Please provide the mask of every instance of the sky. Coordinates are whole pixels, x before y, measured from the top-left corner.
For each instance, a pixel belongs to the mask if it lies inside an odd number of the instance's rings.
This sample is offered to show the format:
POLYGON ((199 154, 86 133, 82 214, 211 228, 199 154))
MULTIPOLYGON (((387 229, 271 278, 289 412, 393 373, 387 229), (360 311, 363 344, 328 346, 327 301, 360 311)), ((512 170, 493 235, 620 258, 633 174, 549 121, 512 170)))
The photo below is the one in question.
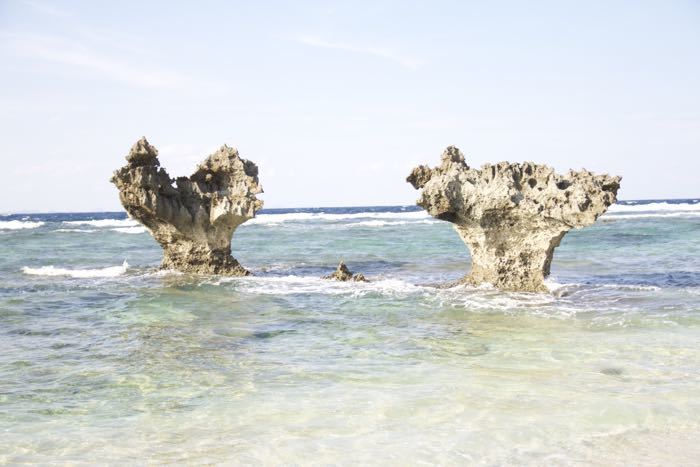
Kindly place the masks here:
POLYGON ((381 1, 191 2, 0 0, 0 162, 4 179, 0 186, 0 213, 120 210, 117 191, 108 181, 134 142, 144 135, 159 151, 161 163, 173 177, 192 174, 197 163, 225 143, 259 165, 265 208, 413 204, 419 194, 404 180, 414 165, 437 165, 446 145, 459 146, 471 167, 498 161, 547 163, 560 171, 584 168, 623 176, 620 200, 700 197, 700 1, 690 1, 381 1))

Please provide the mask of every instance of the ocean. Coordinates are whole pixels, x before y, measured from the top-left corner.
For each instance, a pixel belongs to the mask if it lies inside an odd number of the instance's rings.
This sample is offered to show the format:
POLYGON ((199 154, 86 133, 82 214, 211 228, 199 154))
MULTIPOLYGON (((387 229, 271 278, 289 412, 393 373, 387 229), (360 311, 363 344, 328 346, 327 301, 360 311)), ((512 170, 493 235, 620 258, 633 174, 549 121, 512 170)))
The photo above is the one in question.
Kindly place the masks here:
POLYGON ((469 252, 450 225, 431 218, 414 206, 266 210, 235 231, 232 254, 255 275, 246 278, 200 277, 158 270, 162 250, 143 228, 121 213, 16 214, 0 216, 0 463, 228 464, 309 464, 654 465, 697 465, 700 454, 700 200, 621 201, 591 227, 569 232, 555 253, 547 294, 505 293, 486 286, 442 289, 433 286, 462 277, 470 268, 469 252), (367 283, 339 283, 320 280, 342 261, 371 280, 367 283))

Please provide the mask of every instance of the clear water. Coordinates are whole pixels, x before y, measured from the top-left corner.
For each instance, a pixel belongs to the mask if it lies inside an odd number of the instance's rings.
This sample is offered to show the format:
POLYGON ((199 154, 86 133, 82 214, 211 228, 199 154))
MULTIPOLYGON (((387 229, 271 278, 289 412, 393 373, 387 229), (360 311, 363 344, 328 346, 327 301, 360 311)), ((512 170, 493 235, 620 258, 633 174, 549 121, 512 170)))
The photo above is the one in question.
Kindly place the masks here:
POLYGON ((18 215, 0 217, 0 463, 82 463, 397 464, 632 464, 641 465, 696 464, 700 458, 700 204, 695 200, 623 203, 615 206, 592 227, 568 233, 555 256, 550 294, 503 293, 487 288, 435 289, 432 284, 458 278, 469 270, 469 254, 451 227, 409 207, 269 211, 235 232, 234 255, 257 275, 249 278, 196 277, 157 271, 161 250, 148 234, 121 213, 18 215), (340 258, 373 280, 367 284, 341 284, 317 279, 333 270, 340 258))

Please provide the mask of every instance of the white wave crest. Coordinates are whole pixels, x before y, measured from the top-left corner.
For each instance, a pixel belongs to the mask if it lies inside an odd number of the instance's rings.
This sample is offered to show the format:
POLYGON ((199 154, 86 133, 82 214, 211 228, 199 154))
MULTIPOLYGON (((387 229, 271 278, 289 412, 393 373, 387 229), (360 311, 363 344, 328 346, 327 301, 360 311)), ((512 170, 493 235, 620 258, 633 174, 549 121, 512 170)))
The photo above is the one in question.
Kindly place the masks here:
POLYGON ((574 285, 579 285, 577 284, 563 284, 558 282, 554 279, 550 277, 548 277, 548 278, 544 280, 544 284, 547 289, 548 289, 550 293, 555 293, 567 287, 574 285))
POLYGON ((101 228, 106 227, 130 227, 139 226, 139 223, 137 221, 130 219, 103 219, 101 220, 92 220, 70 221, 63 221, 63 224, 72 225, 89 225, 95 227, 101 228))
POLYGON ((388 279, 372 280, 368 282, 339 282, 308 276, 289 276, 280 277, 217 278, 210 282, 216 285, 235 281, 242 291, 255 294, 272 295, 317 294, 362 296, 374 293, 385 295, 403 295, 428 292, 430 288, 416 285, 397 279, 388 279))
POLYGON ((594 284, 567 283, 563 284, 558 282, 550 277, 550 278, 545 279, 544 284, 551 293, 556 294, 568 289, 579 288, 584 288, 588 290, 605 289, 609 289, 623 291, 656 291, 661 290, 661 288, 653 285, 631 284, 616 284, 612 283, 594 284))
POLYGON ((129 265, 126 260, 125 260, 121 266, 117 266, 95 269, 74 269, 58 268, 51 265, 37 268, 25 267, 22 268, 22 272, 29 275, 50 276, 67 276, 75 278, 87 278, 110 277, 120 276, 126 272, 129 265))
POLYGON ((287 222, 326 221, 332 222, 363 219, 386 219, 390 220, 395 219, 415 220, 430 219, 430 216, 425 211, 413 211, 409 212, 364 212, 343 214, 337 213, 308 213, 303 212, 295 213, 273 214, 261 214, 250 220, 243 225, 270 224, 277 224, 287 222))
POLYGON ((700 211, 700 203, 685 203, 673 204, 665 202, 654 202, 656 203, 638 204, 630 205, 616 204, 609 206, 608 213, 650 212, 663 211, 672 211, 676 212, 681 211, 700 211))
POLYGON ((375 220, 363 221, 346 224, 346 227, 380 227, 389 226, 406 225, 429 224, 434 224, 440 222, 438 221, 423 219, 425 220, 409 221, 395 221, 375 220))
POLYGON ((29 221, 12 220, 8 221, 0 221, 0 230, 16 230, 31 229, 38 228, 46 223, 39 221, 29 221))
POLYGON ((124 227, 114 228, 110 230, 121 233, 130 234, 141 234, 147 232, 146 228, 142 226, 134 226, 130 227, 124 227))
POLYGON ((98 230, 90 229, 57 229, 53 231, 56 232, 77 233, 93 233, 98 232, 98 230))
POLYGON ((598 287, 606 289, 612 289, 624 291, 657 291, 662 289, 657 286, 650 285, 628 284, 600 284, 598 287))
POLYGON ((669 212, 647 213, 641 213, 615 214, 617 213, 606 214, 602 219, 616 220, 623 219, 631 219, 654 218, 691 218, 700 216, 700 211, 679 211, 677 212, 669 212))

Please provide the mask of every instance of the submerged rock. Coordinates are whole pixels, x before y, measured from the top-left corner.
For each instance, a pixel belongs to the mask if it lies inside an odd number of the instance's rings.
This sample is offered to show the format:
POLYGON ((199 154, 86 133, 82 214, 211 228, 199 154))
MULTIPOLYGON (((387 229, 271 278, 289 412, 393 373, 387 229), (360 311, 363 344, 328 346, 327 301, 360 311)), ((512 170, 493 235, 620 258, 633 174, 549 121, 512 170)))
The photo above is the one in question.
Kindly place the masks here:
POLYGON ((556 174, 551 167, 530 162, 486 164, 479 169, 470 169, 457 147, 450 146, 443 152, 441 165, 432 169, 426 166, 420 166, 414 169, 407 179, 415 188, 423 190, 417 203, 435 218, 451 222, 471 251, 472 263, 471 273, 461 281, 472 284, 489 283, 503 290, 539 292, 547 290, 543 281, 549 274, 554 250, 568 230, 590 225, 615 202, 621 178, 616 176, 594 174, 586 170, 570 171, 565 175, 556 174))
POLYGON ((362 273, 358 273, 354 274, 350 271, 343 261, 340 262, 336 270, 331 274, 323 277, 323 279, 341 281, 369 282, 362 273))
POLYGON ((204 160, 190 177, 178 177, 174 181, 160 165, 157 150, 142 137, 131 149, 126 158, 128 164, 114 172, 111 182, 117 186, 121 203, 130 216, 144 225, 165 251, 160 268, 207 274, 219 274, 240 276, 250 274, 231 255, 231 239, 236 228, 253 217, 264 203, 255 196, 263 191, 258 181, 258 168, 253 162, 240 158, 237 150, 225 145, 204 160))

